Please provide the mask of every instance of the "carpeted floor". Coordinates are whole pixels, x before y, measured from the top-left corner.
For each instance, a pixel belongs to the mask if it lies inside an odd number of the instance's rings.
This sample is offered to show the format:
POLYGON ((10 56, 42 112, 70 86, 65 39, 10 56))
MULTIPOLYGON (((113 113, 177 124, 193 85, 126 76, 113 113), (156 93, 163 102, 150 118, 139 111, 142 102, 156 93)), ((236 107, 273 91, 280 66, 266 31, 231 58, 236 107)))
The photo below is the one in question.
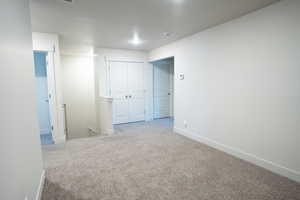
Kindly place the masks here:
POLYGON ((109 137, 97 137, 72 140, 63 146, 55 145, 45 146, 43 150, 46 172, 46 179, 42 200, 300 200, 300 185, 286 178, 280 176, 202 144, 198 143, 176 134, 171 131, 172 122, 168 120, 159 120, 154 122, 131 124, 116 126, 117 135, 109 137))

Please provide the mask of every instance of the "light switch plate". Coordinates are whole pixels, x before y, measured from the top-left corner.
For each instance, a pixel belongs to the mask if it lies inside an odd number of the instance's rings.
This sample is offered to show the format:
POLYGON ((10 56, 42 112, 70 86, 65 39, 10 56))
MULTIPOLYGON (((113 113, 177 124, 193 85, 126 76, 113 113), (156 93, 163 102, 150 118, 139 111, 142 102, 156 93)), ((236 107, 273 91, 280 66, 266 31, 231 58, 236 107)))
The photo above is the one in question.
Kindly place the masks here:
POLYGON ((180 74, 179 75, 179 80, 184 80, 184 74, 182 73, 180 74))

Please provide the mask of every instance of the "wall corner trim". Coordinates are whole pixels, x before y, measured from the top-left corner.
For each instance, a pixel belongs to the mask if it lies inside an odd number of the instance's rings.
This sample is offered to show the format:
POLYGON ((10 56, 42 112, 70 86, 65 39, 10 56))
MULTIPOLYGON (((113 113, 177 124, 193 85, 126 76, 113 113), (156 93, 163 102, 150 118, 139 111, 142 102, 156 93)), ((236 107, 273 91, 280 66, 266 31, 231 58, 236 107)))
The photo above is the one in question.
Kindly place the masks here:
POLYGON ((174 132, 181 135, 196 141, 207 145, 234 156, 263 168, 273 172, 277 174, 288 178, 292 180, 300 183, 300 172, 290 169, 270 161, 261 158, 252 154, 244 152, 238 149, 219 143, 215 141, 202 136, 198 133, 194 131, 182 129, 180 128, 174 127, 174 132))
POLYGON ((41 174, 39 185, 37 191, 35 200, 41 200, 42 198, 42 192, 44 187, 45 179, 45 171, 44 168, 41 174))

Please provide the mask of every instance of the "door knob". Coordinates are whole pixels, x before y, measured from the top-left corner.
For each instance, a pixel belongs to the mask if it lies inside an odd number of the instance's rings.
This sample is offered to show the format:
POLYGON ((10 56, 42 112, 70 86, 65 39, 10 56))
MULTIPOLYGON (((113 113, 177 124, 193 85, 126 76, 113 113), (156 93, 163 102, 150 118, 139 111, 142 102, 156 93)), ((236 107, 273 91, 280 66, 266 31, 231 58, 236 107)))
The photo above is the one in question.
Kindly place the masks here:
POLYGON ((129 95, 129 99, 130 98, 133 96, 129 95))
POLYGON ((128 97, 126 94, 125 98, 127 99, 128 97))
POLYGON ((168 93, 168 95, 171 95, 171 93, 168 93))

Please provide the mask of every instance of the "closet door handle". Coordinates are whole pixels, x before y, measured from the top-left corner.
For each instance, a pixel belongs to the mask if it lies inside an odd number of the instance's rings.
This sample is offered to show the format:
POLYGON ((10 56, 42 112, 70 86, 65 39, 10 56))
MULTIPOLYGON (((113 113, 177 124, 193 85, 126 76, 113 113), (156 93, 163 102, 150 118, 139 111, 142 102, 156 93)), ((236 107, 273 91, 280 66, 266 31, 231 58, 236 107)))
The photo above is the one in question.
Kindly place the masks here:
POLYGON ((132 98, 131 94, 130 96, 129 94, 129 98, 132 98))
POLYGON ((127 99, 128 97, 126 94, 125 98, 127 99))

